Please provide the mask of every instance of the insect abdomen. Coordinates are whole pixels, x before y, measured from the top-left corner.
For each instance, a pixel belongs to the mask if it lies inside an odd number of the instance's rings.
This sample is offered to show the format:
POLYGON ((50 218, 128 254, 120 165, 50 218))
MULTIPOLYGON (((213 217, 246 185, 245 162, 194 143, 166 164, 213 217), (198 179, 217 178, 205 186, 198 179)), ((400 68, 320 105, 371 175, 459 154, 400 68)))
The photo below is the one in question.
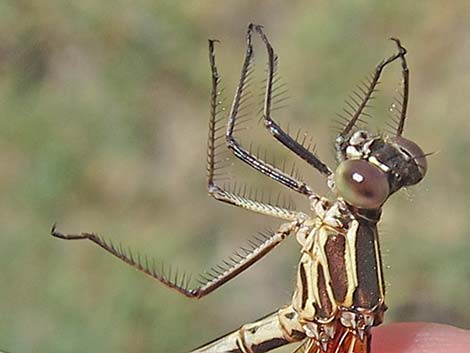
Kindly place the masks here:
POLYGON ((303 339, 305 335, 299 326, 297 314, 291 307, 286 307, 255 322, 244 325, 239 329, 223 336, 189 353, 244 353, 248 352, 259 353, 264 353, 289 343, 296 342, 303 339))

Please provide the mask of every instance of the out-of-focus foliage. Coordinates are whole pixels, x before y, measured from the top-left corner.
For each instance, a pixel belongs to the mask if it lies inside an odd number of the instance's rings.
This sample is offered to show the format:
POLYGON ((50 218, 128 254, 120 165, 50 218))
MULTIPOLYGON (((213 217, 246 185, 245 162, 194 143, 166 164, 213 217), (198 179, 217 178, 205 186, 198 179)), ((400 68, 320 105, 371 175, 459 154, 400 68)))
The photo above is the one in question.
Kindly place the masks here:
MULTIPOLYGON (((194 273, 216 264, 270 220, 218 203, 206 197, 204 168, 209 84, 206 38, 219 38, 218 58, 228 98, 237 79, 244 48, 244 31, 249 21, 263 24, 281 59, 280 72, 290 88, 290 107, 277 113, 279 120, 311 131, 321 156, 331 163, 331 124, 348 93, 378 61, 396 50, 387 37, 398 36, 409 50, 408 58, 411 69, 411 100, 405 135, 417 141, 426 152, 437 152, 429 158, 429 173, 419 186, 395 196, 385 206, 382 238, 389 307, 386 320, 432 320, 470 328, 470 158, 470 34, 468 1, 389 2, 385 1, 277 1, 263 2, 241 1, 38 1, 8 0, 0 2, 0 347, 12 352, 184 352, 277 308, 290 299, 298 250, 294 238, 245 274, 200 302, 189 301, 166 289, 86 243, 64 242, 49 237, 48 230, 55 220, 64 231, 94 231, 194 273)), ((400 74, 396 67, 384 78, 382 98, 391 101, 400 74)), ((277 191, 277 185, 255 177, 254 173, 239 164, 242 179, 277 191)), ((374 112, 375 125, 385 126, 388 105, 379 103, 374 112)), ((271 141, 255 119, 249 140, 271 141)), ((318 190, 325 191, 325 182, 314 171, 307 178, 318 190)), ((273 154, 292 158, 282 148, 272 144, 273 154)), ((300 200, 297 207, 307 210, 308 205, 300 200)), ((256 68, 263 73, 263 63, 256 68)))

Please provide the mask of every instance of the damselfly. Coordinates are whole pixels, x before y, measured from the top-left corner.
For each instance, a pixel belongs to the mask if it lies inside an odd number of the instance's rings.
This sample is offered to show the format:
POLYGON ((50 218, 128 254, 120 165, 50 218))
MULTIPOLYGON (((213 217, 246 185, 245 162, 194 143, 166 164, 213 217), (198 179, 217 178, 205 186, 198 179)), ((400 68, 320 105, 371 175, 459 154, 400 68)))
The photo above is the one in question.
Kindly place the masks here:
POLYGON ((250 24, 247 31, 247 47, 239 82, 228 117, 225 134, 220 133, 224 114, 219 101, 220 80, 215 61, 215 40, 209 40, 209 54, 212 82, 207 160, 209 193, 217 200, 255 212, 275 217, 286 221, 276 232, 261 235, 251 249, 242 249, 222 265, 203 275, 201 285, 191 289, 188 278, 159 271, 145 258, 137 257, 92 233, 62 234, 53 226, 52 235, 67 240, 88 239, 131 266, 143 272, 187 297, 202 298, 239 274, 262 258, 290 235, 294 235, 302 248, 297 274, 297 282, 291 302, 270 315, 195 349, 191 353, 262 353, 295 341, 301 343, 295 352, 322 353, 366 353, 370 351, 371 327, 381 324, 386 306, 384 302, 385 289, 377 227, 383 205, 390 195, 403 187, 416 184, 424 177, 427 167, 426 156, 415 143, 402 137, 408 105, 409 75, 405 49, 398 39, 392 38, 397 48, 396 53, 378 64, 370 78, 349 97, 343 125, 335 141, 337 165, 335 173, 315 155, 306 145, 283 129, 272 117, 272 107, 276 81, 277 57, 261 26, 250 24), (268 63, 263 110, 264 125, 275 139, 318 171, 327 181, 328 186, 337 196, 336 200, 330 200, 315 193, 312 188, 289 173, 263 160, 249 149, 242 146, 234 135, 252 66, 254 53, 252 41, 254 34, 260 37, 267 51, 268 63), (222 163, 217 157, 218 140, 224 137, 229 150, 244 163, 307 198, 310 203, 313 216, 278 205, 251 198, 217 183, 216 172, 222 163), (397 59, 401 62, 402 82, 402 94, 396 105, 397 117, 393 135, 372 134, 357 127, 362 118, 367 114, 364 110, 374 94, 384 68, 397 59))

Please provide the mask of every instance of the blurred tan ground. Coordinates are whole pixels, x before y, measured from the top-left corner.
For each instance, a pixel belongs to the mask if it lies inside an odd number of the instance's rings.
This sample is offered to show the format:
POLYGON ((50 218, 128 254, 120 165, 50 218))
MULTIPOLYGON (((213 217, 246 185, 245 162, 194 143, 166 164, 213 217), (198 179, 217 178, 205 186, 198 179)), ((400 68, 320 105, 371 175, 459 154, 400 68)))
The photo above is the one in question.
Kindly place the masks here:
MULTIPOLYGON (((429 158, 429 173, 420 186, 393 197, 384 209, 382 244, 388 288, 388 321, 429 320, 470 328, 470 181, 470 34, 468 1, 387 2, 361 1, 353 6, 350 2, 302 1, 279 2, 223 1, 174 2, 138 1, 6 1, 0 2, 0 228, 0 347, 12 353, 31 352, 184 352, 281 306, 291 295, 298 249, 293 238, 246 274, 199 302, 187 300, 133 271, 90 244, 61 242, 48 236, 49 227, 56 220, 64 231, 94 231, 195 273, 216 264, 266 225, 277 225, 266 219, 216 202, 205 196, 205 155, 209 81, 206 38, 219 38, 218 61, 229 98, 236 82, 244 49, 244 31, 249 21, 263 24, 281 60, 280 73, 289 85, 290 106, 275 116, 284 124, 306 128, 315 138, 320 156, 331 164, 332 121, 348 93, 378 62, 395 50, 388 37, 399 36, 408 49, 411 72, 411 99, 405 135, 417 141, 426 152, 438 152, 429 158)), ((395 67, 384 79, 382 94, 374 113, 373 128, 384 125, 399 73, 395 67)), ((276 155, 289 157, 254 121, 254 131, 242 141, 255 140, 276 155)), ((236 163, 237 174, 244 181, 275 192, 281 188, 236 163)), ((317 190, 325 191, 325 183, 316 172, 304 167, 302 173, 317 190)), ((264 57, 259 51, 257 68, 262 74, 264 57)), ((306 210, 306 203, 296 200, 298 208, 306 210)))

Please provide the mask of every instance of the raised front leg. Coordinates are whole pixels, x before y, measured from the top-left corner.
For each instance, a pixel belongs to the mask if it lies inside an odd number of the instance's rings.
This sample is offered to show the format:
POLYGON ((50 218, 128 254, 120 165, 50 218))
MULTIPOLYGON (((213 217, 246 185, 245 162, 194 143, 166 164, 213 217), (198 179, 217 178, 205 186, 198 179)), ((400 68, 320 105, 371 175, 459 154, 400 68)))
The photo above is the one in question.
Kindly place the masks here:
MULTIPOLYGON (((375 92, 384 68, 399 58, 402 58, 402 63, 405 86, 407 90, 408 80, 406 73, 407 69, 406 62, 404 58, 406 54, 406 49, 400 44, 399 40, 391 38, 397 44, 398 52, 378 64, 375 69, 369 81, 364 86, 358 86, 359 92, 354 92, 354 95, 349 97, 351 101, 346 101, 346 102, 350 109, 355 108, 354 113, 348 110, 344 110, 350 117, 341 132, 339 133, 338 138, 343 139, 349 134, 360 119, 361 115, 364 114, 364 110, 375 92)), ((403 112, 406 113, 406 108, 403 112)), ((403 103, 406 105, 407 101, 403 103)))
POLYGON ((273 136, 287 148, 318 170, 323 175, 328 176, 332 174, 332 172, 329 167, 325 164, 300 142, 296 139, 292 137, 280 127, 280 125, 272 118, 271 113, 274 79, 278 59, 269 41, 263 31, 261 26, 255 26, 256 30, 259 34, 267 49, 268 61, 268 75, 266 81, 266 86, 264 103, 263 114, 264 123, 266 127, 273 136))
POLYGON ((219 98, 220 89, 219 87, 220 79, 215 60, 215 40, 209 40, 209 57, 211 72, 212 84, 210 104, 210 115, 207 154, 207 184, 209 194, 217 200, 258 213, 290 221, 296 220, 301 216, 300 212, 294 211, 286 207, 281 207, 277 201, 273 204, 250 198, 250 192, 243 191, 237 192, 231 188, 224 187, 220 183, 220 176, 224 177, 223 170, 224 167, 223 162, 218 155, 221 152, 216 149, 222 145, 217 141, 224 136, 219 133, 223 127, 221 123, 223 118, 217 116, 224 111, 219 107, 220 103, 219 98))
POLYGON ((250 24, 247 33, 247 48, 241 72, 239 84, 237 88, 229 115, 226 133, 226 138, 227 146, 236 157, 253 168, 282 184, 297 192, 310 197, 316 195, 311 188, 303 182, 284 172, 264 161, 243 147, 235 137, 234 134, 241 104, 245 95, 245 90, 248 80, 251 68, 253 57, 253 53, 252 36, 255 25, 250 24))
POLYGON ((406 118, 409 96, 409 70, 405 56, 406 50, 401 44, 400 40, 392 37, 391 39, 395 42, 400 53, 403 53, 400 57, 401 61, 402 73, 402 78, 403 90, 401 94, 401 100, 396 100, 399 106, 393 109, 393 110, 400 113, 398 121, 397 120, 396 136, 401 136, 403 132, 406 118))

